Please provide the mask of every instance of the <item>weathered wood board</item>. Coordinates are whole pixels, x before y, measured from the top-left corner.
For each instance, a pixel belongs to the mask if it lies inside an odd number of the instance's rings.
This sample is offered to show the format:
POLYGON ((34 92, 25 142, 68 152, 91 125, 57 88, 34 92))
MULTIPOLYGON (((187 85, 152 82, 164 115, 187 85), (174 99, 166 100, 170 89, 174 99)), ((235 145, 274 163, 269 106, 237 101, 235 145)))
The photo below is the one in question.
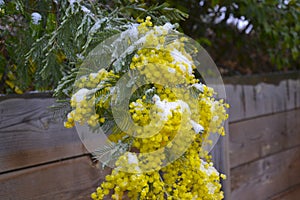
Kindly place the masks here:
POLYGON ((239 77, 235 79, 227 81, 226 89, 228 98, 227 100, 231 105, 229 112, 230 116, 229 121, 229 145, 231 184, 231 199, 238 200, 256 199, 261 200, 276 198, 276 200, 283 199, 293 200, 300 199, 300 187, 295 187, 300 181, 299 173, 300 169, 300 84, 300 73, 283 74, 269 76, 239 77), (279 198, 277 194, 281 194, 279 198))
POLYGON ((291 148, 295 146, 300 145, 300 109, 296 109, 291 111, 283 112, 243 121, 235 123, 231 123, 229 126, 230 132, 230 148, 229 146, 230 162, 231 168, 237 167, 239 165, 250 162, 263 157, 291 148))
POLYGON ((270 198, 270 200, 299 200, 300 196, 300 184, 297 185, 292 187, 283 192, 281 192, 280 194, 273 196, 275 197, 270 198))
POLYGON ((55 100, 52 98, 45 98, 23 99, 17 98, 0 101, 0 133, 1 137, 0 144, 0 173, 25 167, 32 166, 65 158, 84 154, 86 151, 74 129, 65 129, 62 121, 54 119, 52 112, 46 109, 53 104, 55 100))
POLYGON ((246 85, 242 84, 234 85, 230 84, 226 85, 227 100, 231 106, 229 113, 230 117, 229 121, 234 122, 257 117, 260 116, 294 109, 300 107, 300 78, 295 80, 283 80, 276 84, 264 83, 260 83, 256 85, 246 85))
POLYGON ((84 200, 89 199, 90 194, 95 191, 95 190, 100 183, 107 171, 100 170, 99 165, 92 162, 89 155, 63 161, 31 168, 1 175, 0 178, 0 200, 41 200, 39 199, 47 200, 69 200, 73 199, 80 200, 84 200))
POLYGON ((300 184, 300 175, 299 171, 300 167, 300 145, 291 149, 287 150, 281 152, 255 161, 233 169, 231 171, 231 183, 232 191, 231 195, 233 200, 241 200, 239 199, 248 200, 265 200, 294 185, 300 184))

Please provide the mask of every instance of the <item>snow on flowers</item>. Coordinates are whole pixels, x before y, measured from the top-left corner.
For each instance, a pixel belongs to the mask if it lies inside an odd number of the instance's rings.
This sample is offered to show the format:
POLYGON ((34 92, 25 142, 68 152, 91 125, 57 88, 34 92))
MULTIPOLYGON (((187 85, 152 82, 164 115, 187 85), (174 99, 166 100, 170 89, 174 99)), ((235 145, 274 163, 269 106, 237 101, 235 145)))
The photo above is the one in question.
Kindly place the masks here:
POLYGON ((94 200, 103 199, 107 196, 111 199, 223 199, 221 188, 220 179, 226 176, 221 174, 215 169, 208 153, 203 147, 203 143, 209 143, 208 134, 217 134, 224 135, 223 123, 227 118, 226 109, 228 105, 221 100, 215 100, 213 89, 200 82, 193 71, 197 68, 189 51, 197 52, 197 48, 186 50, 186 37, 176 37, 176 32, 173 25, 168 23, 163 26, 153 26, 151 18, 147 16, 146 20, 122 33, 115 43, 125 40, 129 48, 112 50, 112 64, 97 71, 80 76, 75 83, 75 91, 71 99, 72 110, 68 115, 65 127, 69 128, 79 124, 86 124, 93 129, 110 126, 111 130, 107 136, 112 143, 116 146, 120 144, 126 147, 126 151, 116 158, 115 167, 91 196, 94 200), (127 106, 129 118, 124 117, 123 124, 130 120, 134 125, 134 129, 129 129, 130 133, 118 128, 114 121, 112 107, 116 105, 112 103, 118 98, 118 92, 135 87, 136 85, 140 85, 133 90, 127 106), (116 83, 126 74, 129 78, 127 83, 120 86, 116 83), (137 84, 139 80, 148 80, 143 84, 137 84))

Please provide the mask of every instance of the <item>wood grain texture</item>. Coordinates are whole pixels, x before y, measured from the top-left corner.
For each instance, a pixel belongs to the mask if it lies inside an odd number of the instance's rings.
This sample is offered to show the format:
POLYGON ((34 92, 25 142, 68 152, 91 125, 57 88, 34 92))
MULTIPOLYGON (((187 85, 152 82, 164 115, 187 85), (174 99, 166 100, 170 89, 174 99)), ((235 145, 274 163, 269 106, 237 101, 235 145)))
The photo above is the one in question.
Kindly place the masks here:
POLYGON ((264 200, 269 198, 281 191, 283 191, 292 186, 300 183, 300 175, 299 171, 300 167, 300 146, 298 146, 293 148, 258 160, 233 169, 231 171, 231 183, 232 191, 231 195, 233 200, 254 200, 264 200))
POLYGON ((47 165, 32 168, 15 172, 5 174, 0 176, 0 199, 7 200, 36 200, 40 199, 47 200, 69 200, 73 199, 80 200, 84 200, 89 199, 90 194, 93 192, 103 179, 104 175, 110 171, 108 170, 100 170, 97 164, 93 163, 88 156, 84 156, 77 158, 68 160, 47 165))
POLYGON ((280 193, 281 194, 275 195, 276 196, 270 198, 269 200, 299 200, 300 196, 300 184, 297 185, 292 187, 287 190, 280 193))
POLYGON ((300 145, 300 109, 295 110, 266 116, 253 119, 229 124, 230 134, 230 141, 229 148, 230 162, 231 168, 233 168, 244 163, 250 162, 265 156, 276 153, 295 146, 300 145))
POLYGON ((232 122, 248 119, 283 111, 295 109, 300 107, 300 79, 296 80, 283 80, 276 84, 259 83, 256 85, 245 85, 241 84, 237 85, 230 85, 232 84, 225 85, 227 96, 227 100, 231 107, 229 111, 230 116, 229 121, 232 122))
POLYGON ((16 99, 8 99, 0 102, 0 133, 1 137, 0 144, 0 173, 16 169, 35 165, 46 162, 52 161, 84 154, 86 151, 74 129, 67 129, 63 127, 62 121, 53 118, 53 113, 47 109, 47 108, 53 104, 55 100, 51 98, 16 99))

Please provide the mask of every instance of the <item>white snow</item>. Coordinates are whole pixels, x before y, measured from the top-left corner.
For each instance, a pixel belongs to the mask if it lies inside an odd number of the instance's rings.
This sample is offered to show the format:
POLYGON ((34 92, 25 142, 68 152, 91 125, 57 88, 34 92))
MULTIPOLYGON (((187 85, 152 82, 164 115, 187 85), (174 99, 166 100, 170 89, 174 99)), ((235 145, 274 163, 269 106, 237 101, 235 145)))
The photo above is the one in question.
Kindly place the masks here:
POLYGON ((216 189, 218 188, 212 183, 208 183, 207 185, 208 193, 210 194, 214 194, 216 189))
POLYGON ((163 35, 165 31, 166 32, 168 33, 170 30, 174 29, 174 25, 173 25, 170 23, 166 23, 166 24, 162 26, 158 26, 154 28, 155 32, 159 35, 163 35))
POLYGON ((73 6, 75 2, 78 2, 79 4, 80 0, 69 0, 71 6, 73 6))
POLYGON ((107 18, 103 18, 101 19, 96 21, 95 23, 90 30, 91 33, 95 33, 101 26, 101 25, 106 19, 107 18))
POLYGON ((165 23, 167 24, 163 25, 163 29, 164 29, 168 31, 173 29, 174 27, 174 25, 170 23, 165 23))
POLYGON ((115 87, 115 86, 111 87, 110 88, 110 94, 113 94, 116 88, 115 87))
POLYGON ((194 121, 192 120, 190 120, 191 125, 192 125, 194 130, 197 134, 204 131, 204 130, 203 126, 202 126, 194 121))
MULTIPOLYGON (((208 164, 208 163, 201 159, 201 161, 200 170, 207 174, 209 176, 213 175, 214 173, 217 176, 219 176, 219 172, 213 167, 214 166, 208 165, 208 167, 206 167, 204 166, 208 164)), ((212 194, 214 193, 216 189, 217 189, 215 185, 211 183, 208 183, 206 186, 208 190, 209 193, 212 194)))
POLYGON ((134 109, 137 110, 144 110, 144 106, 140 103, 136 102, 132 102, 135 107, 134 109))
POLYGON ((192 84, 192 87, 194 87, 201 92, 203 92, 203 84, 201 83, 195 83, 197 84, 192 84))
POLYGON ((72 118, 71 115, 71 113, 68 113, 67 117, 68 119, 72 118))
POLYGON ((92 12, 87 8, 85 6, 81 6, 81 9, 83 12, 88 14, 92 12))
POLYGON ((138 160, 136 154, 134 154, 130 152, 127 154, 128 160, 128 164, 138 164, 138 160))
POLYGON ((89 76, 91 78, 96 78, 98 74, 99 73, 90 73, 89 76))
POLYGON ((145 91, 145 94, 148 95, 149 93, 153 93, 155 89, 154 87, 151 88, 145 91))
POLYGON ((81 60, 83 60, 85 57, 81 54, 76 54, 77 58, 81 60))
POLYGON ((133 24, 125 31, 121 33, 119 37, 113 42, 111 46, 115 48, 114 49, 112 53, 112 59, 119 58, 127 55, 132 53, 133 51, 137 49, 136 46, 141 43, 140 40, 139 38, 138 40, 138 35, 139 33, 137 28, 137 24, 133 24), (124 50, 124 48, 125 47, 128 49, 124 50), (127 44, 124 44, 124 42, 127 42, 127 44))
POLYGON ((74 94, 72 96, 71 101, 76 101, 78 103, 82 101, 86 95, 90 90, 86 89, 87 88, 83 88, 79 90, 74 94))
POLYGON ((217 175, 218 177, 219 173, 214 167, 209 165, 206 169, 205 165, 209 164, 203 160, 200 161, 202 161, 200 166, 200 170, 205 172, 208 176, 211 176, 213 173, 217 175))
POLYGON ((169 72, 174 74, 174 73, 177 71, 173 68, 168 67, 168 70, 169 72))
POLYGON ((82 0, 69 0, 69 1, 71 8, 72 12, 74 12, 74 3, 77 2, 78 3, 82 0))
POLYGON ((158 95, 154 95, 152 99, 159 110, 160 110, 159 115, 160 115, 162 120, 168 120, 169 116, 173 115, 172 114, 172 110, 177 110, 175 109, 180 108, 180 112, 183 113, 186 109, 190 114, 190 109, 187 103, 181 100, 178 100, 174 102, 169 102, 165 100, 161 101, 159 96, 158 95))
POLYGON ((142 171, 141 170, 138 165, 138 159, 136 155, 136 154, 129 152, 127 153, 128 163, 129 164, 135 164, 138 166, 135 166, 135 170, 138 172, 142 171))
POLYGON ((171 54, 174 59, 174 65, 176 62, 183 63, 184 63, 188 65, 188 69, 187 70, 185 66, 181 65, 180 66, 180 67, 183 72, 187 72, 185 71, 188 70, 188 73, 191 74, 193 73, 192 65, 192 61, 191 61, 179 51, 176 49, 175 49, 171 51, 171 54))
POLYGON ((33 25, 34 24, 39 24, 40 20, 41 22, 42 16, 37 12, 33 12, 31 15, 33 25))
MULTIPOLYGON (((116 44, 118 44, 124 40, 125 38, 129 38, 132 44, 129 44, 128 48, 126 50, 123 54, 129 54, 131 53, 138 48, 139 48, 144 45, 148 36, 151 35, 157 36, 162 34, 164 30, 168 32, 170 30, 174 28, 173 24, 167 23, 163 26, 157 27, 155 28, 156 32, 156 35, 154 30, 149 30, 146 34, 139 37, 139 33, 138 28, 139 24, 132 24, 129 28, 129 29, 121 33, 120 37, 111 45, 114 46, 119 46, 116 44)), ((117 58, 121 55, 116 55, 119 53, 118 50, 115 50, 112 55, 112 58, 117 58)), ((160 46, 156 47, 159 48, 160 48, 160 46)))
POLYGON ((122 36, 124 37, 123 33, 124 34, 128 35, 131 39, 135 39, 137 38, 139 33, 136 25, 134 23, 129 29, 121 34, 121 38, 122 36))

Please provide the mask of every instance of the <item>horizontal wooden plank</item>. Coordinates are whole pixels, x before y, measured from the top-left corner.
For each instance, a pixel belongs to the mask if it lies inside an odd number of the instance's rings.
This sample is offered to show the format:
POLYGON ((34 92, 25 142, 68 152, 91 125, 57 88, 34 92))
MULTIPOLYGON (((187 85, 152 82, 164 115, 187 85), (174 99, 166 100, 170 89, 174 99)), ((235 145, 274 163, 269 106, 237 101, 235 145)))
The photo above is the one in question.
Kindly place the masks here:
POLYGON ((100 170, 99 165, 93 163, 88 156, 81 157, 64 161, 32 168, 15 172, 5 174, 0 176, 0 199, 11 200, 36 200, 40 199, 47 200, 59 199, 60 200, 68 200, 73 199, 84 200, 89 199, 90 193, 93 192, 103 179, 104 175, 110 171, 108 170, 100 170))
POLYGON ((294 146, 300 145, 300 109, 295 110, 257 118, 253 119, 230 124, 229 127, 230 132, 229 133, 230 138, 229 147, 230 162, 231 168, 235 167, 244 163, 249 162, 256 159, 290 148, 294 146))
POLYGON ((281 191, 283 191, 292 186, 300 183, 300 175, 299 171, 300 167, 300 146, 269 156, 263 159, 258 160, 233 169, 231 171, 231 181, 232 191, 231 196, 233 200, 241 200, 239 199, 248 200, 264 200, 269 198, 281 191))
POLYGON ((53 96, 53 91, 46 91, 42 92, 36 91, 31 91, 21 94, 0 94, 0 101, 2 101, 4 100, 17 98, 18 99, 23 98, 21 99, 26 99, 31 98, 29 99, 36 98, 52 98, 53 96))
POLYGON ((245 119, 253 118, 264 115, 295 109, 300 107, 300 79, 289 79, 283 80, 279 84, 260 83, 253 85, 247 85, 239 84, 235 85, 229 84, 225 85, 227 96, 227 100, 231 107, 229 110, 229 121, 232 122, 239 121, 245 119))
POLYGON ((289 190, 284 191, 277 195, 274 195, 276 196, 270 198, 270 200, 299 200, 300 194, 300 184, 299 184, 295 186, 292 186, 294 187, 287 189, 289 190))
POLYGON ((0 133, 1 137, 0 142, 0 173, 16 169, 65 158, 84 154, 86 151, 74 129, 65 129, 61 120, 57 120, 53 117, 53 113, 46 109, 53 104, 55 100, 52 98, 17 99, 8 99, 0 102, 0 133))

